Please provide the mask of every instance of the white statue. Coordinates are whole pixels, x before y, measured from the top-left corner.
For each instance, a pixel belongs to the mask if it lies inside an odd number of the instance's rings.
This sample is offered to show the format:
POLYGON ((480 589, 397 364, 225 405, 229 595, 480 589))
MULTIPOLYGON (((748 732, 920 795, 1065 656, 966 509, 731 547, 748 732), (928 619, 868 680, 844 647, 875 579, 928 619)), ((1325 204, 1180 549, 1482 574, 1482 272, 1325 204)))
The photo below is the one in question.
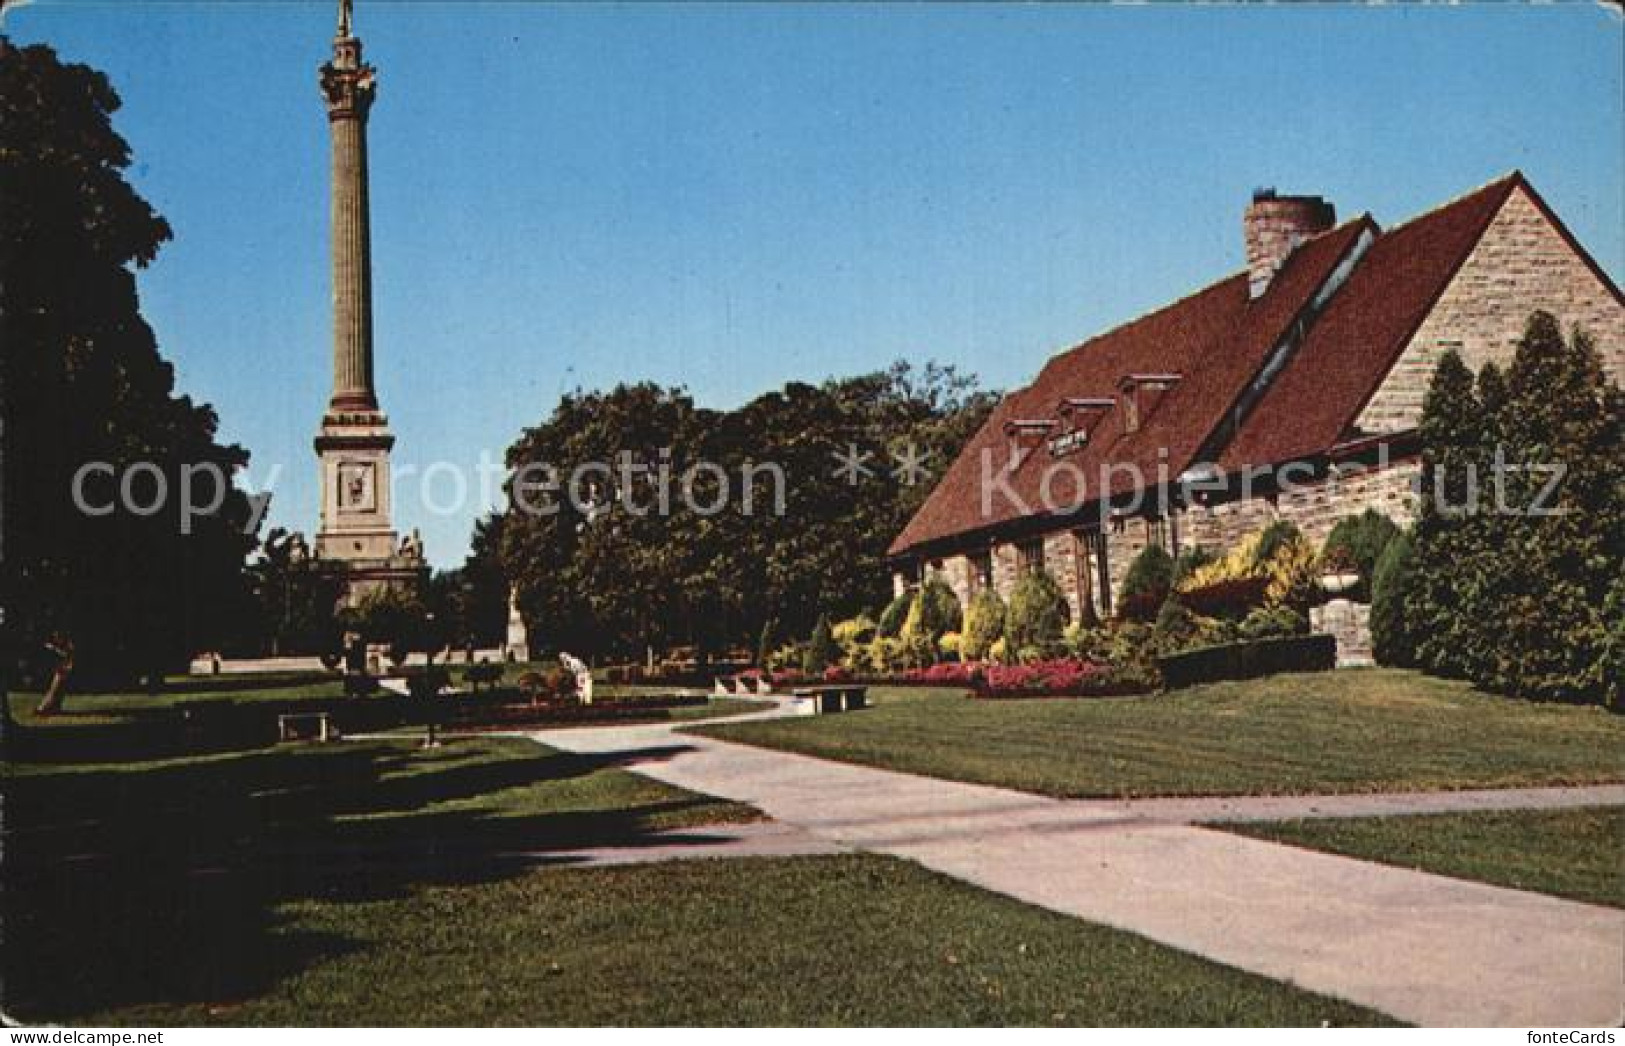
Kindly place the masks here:
POLYGON ((507 659, 513 661, 529 661, 529 653, 528 632, 517 599, 517 585, 510 587, 509 593, 505 651, 507 659))
POLYGON ((591 705, 593 701, 593 680, 590 667, 583 661, 566 652, 561 652, 559 659, 564 668, 574 676, 576 682, 577 696, 583 704, 591 705))

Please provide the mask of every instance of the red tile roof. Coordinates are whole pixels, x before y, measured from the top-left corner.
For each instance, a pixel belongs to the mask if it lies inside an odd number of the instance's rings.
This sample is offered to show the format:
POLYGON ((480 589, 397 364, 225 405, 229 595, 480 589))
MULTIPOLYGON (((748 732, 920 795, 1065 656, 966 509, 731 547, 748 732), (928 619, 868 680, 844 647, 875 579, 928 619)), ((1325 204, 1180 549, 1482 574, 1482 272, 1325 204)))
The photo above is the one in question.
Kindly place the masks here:
POLYGON ((1154 481, 1160 472, 1174 478, 1183 470, 1259 369, 1269 351, 1372 222, 1366 215, 1305 242, 1290 258, 1259 300, 1249 300, 1247 272, 1239 272, 1190 296, 1053 357, 1031 385, 1008 394, 950 467, 919 511, 892 544, 891 555, 1035 514, 1046 465, 1065 463, 1069 474, 1052 479, 1052 504, 1082 505, 1071 467, 1081 470, 1089 502, 1100 496, 1099 481, 1105 475, 1114 494, 1128 493, 1139 486, 1125 470, 1130 464, 1154 481), (997 475, 1010 460, 1013 443, 1005 430, 1008 420, 1054 418, 1056 405, 1065 397, 1112 397, 1122 376, 1138 373, 1183 375, 1133 434, 1123 431, 1121 408, 1107 412, 1083 449, 1057 460, 1038 444, 1006 479, 1015 500, 992 488, 984 506, 983 456, 997 475), (1116 474, 1102 474, 1104 466, 1125 466, 1116 474))
MULTIPOLYGON (((1294 252, 1261 299, 1248 301, 1246 272, 1240 272, 1170 305, 1052 358, 1032 384, 1007 396, 891 546, 891 555, 944 550, 1029 517, 1045 523, 1062 514, 1042 510, 1038 491, 1045 467, 1059 461, 1077 465, 1090 485, 1088 500, 1131 494, 1138 484, 1125 467, 1134 465, 1151 488, 1193 466, 1197 453, 1218 453, 1218 466, 1227 471, 1321 456, 1339 443, 1513 190, 1523 187, 1610 288, 1613 284, 1576 243, 1517 171, 1383 234, 1367 215, 1313 239, 1294 252), (1043 438, 1007 480, 1022 505, 996 493, 984 504, 984 454, 996 473, 1010 457, 1006 421, 1051 418, 1062 398, 1111 396, 1125 374, 1169 371, 1183 376, 1135 433, 1123 432, 1121 408, 1109 410, 1084 449, 1057 460, 1042 446, 1043 438), (1375 238, 1344 284, 1324 306, 1232 434, 1223 429, 1271 352, 1367 231, 1375 238), (1109 463, 1125 466, 1103 492, 1098 481, 1109 463)), ((1080 504, 1071 483, 1055 482, 1051 489, 1080 504)))
POLYGON ((1314 324, 1304 342, 1272 383, 1219 457, 1220 468, 1230 472, 1248 465, 1272 465, 1322 454, 1349 434, 1349 429, 1514 189, 1523 181, 1517 172, 1382 234, 1314 324))

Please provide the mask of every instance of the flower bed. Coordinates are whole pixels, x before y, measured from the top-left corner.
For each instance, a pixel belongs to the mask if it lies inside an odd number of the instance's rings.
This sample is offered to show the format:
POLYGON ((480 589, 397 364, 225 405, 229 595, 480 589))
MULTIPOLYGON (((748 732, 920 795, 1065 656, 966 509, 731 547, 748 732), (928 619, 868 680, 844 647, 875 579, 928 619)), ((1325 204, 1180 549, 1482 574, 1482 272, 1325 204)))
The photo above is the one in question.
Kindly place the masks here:
POLYGON ((859 675, 842 668, 832 668, 819 680, 792 673, 777 674, 772 678, 775 686, 814 685, 818 682, 904 687, 962 688, 983 698, 1113 696, 1147 692, 1147 687, 1121 677, 1109 666, 1076 659, 1055 659, 1030 664, 1010 666, 986 662, 945 662, 888 675, 859 675))
MULTIPOLYGON (((776 689, 800 686, 815 686, 825 684, 858 684, 872 682, 868 677, 860 676, 841 666, 830 666, 821 673, 810 674, 797 670, 789 670, 774 672, 768 676, 770 684, 776 689)), ((763 674, 756 670, 751 670, 740 675, 744 678, 758 678, 763 674)))
POLYGON ((921 669, 911 669, 903 672, 903 679, 910 683, 929 686, 966 686, 974 689, 982 685, 987 665, 980 662, 943 662, 921 669))
MULTIPOLYGON (((833 666, 817 676, 795 671, 774 672, 768 677, 775 692, 786 692, 794 688, 841 684, 891 687, 960 688, 982 698, 1123 696, 1148 692, 1152 687, 1123 676, 1109 666, 1070 657, 1012 666, 989 662, 943 662, 890 674, 856 673, 844 667, 833 666)), ((763 676, 757 669, 740 674, 742 678, 753 679, 763 676)))
POLYGON ((1123 678, 1109 666, 1073 659, 1056 659, 1013 666, 991 664, 984 667, 980 681, 975 687, 978 697, 991 698, 1121 696, 1146 692, 1146 687, 1123 678))
POLYGON ((591 706, 574 701, 551 700, 533 704, 483 704, 479 706, 446 709, 449 714, 441 725, 469 731, 512 728, 516 726, 563 723, 592 723, 631 719, 665 718, 671 709, 706 705, 708 698, 700 695, 650 695, 631 698, 597 698, 591 706))

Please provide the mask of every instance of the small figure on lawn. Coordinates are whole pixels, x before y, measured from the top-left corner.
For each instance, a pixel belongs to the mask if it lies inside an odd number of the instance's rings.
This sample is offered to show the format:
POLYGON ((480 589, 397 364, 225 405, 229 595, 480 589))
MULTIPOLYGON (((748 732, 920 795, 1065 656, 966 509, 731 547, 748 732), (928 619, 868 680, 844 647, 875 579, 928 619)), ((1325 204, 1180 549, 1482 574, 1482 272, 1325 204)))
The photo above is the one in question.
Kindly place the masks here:
POLYGON ((576 684, 576 696, 583 704, 590 705, 593 701, 593 680, 590 667, 583 661, 566 652, 561 652, 559 659, 564 668, 574 676, 576 684))
POLYGON ((62 709, 68 679, 74 667, 74 646, 70 637, 62 632, 52 633, 44 648, 54 660, 51 677, 42 700, 35 713, 41 717, 53 715, 62 709))

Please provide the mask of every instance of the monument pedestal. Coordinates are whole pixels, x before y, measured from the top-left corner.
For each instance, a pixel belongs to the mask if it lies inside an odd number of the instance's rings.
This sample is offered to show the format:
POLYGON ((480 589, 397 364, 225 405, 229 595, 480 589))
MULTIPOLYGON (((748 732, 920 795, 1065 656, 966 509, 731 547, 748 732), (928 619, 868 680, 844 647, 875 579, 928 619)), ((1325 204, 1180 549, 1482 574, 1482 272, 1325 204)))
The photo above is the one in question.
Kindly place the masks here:
POLYGON ((385 416, 378 411, 328 412, 314 443, 319 462, 322 499, 315 551, 322 560, 361 564, 389 560, 398 554, 397 537, 391 526, 390 451, 395 441, 385 416))

